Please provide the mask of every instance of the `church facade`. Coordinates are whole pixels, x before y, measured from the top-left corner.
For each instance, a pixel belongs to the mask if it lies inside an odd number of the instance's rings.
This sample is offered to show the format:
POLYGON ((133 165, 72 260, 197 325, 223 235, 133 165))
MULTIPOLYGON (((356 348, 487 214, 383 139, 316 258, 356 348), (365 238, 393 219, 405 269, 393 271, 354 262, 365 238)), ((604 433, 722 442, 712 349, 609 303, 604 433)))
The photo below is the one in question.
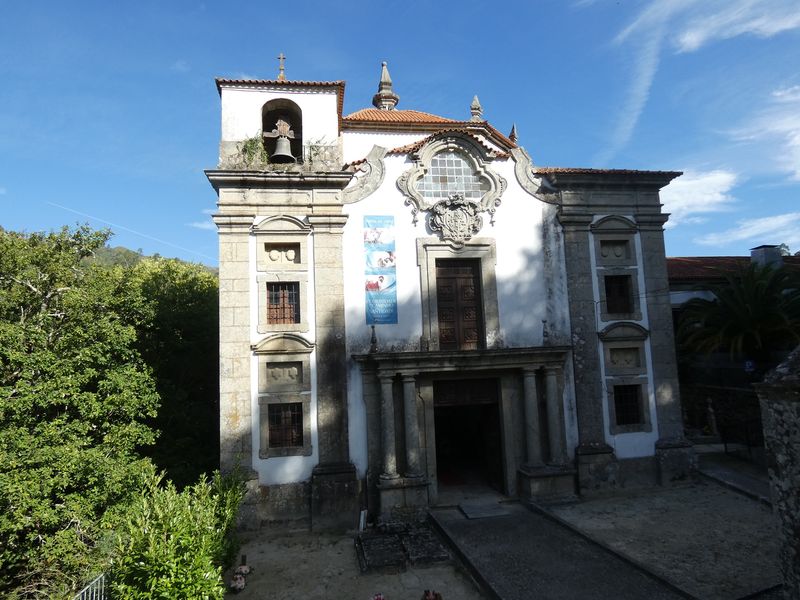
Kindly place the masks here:
POLYGON ((219 166, 205 172, 218 195, 220 303, 220 429, 222 470, 239 465, 250 475, 249 507, 259 519, 288 518, 311 513, 313 523, 353 525, 360 509, 374 517, 438 504, 444 491, 455 485, 485 485, 511 497, 553 498, 629 485, 665 483, 686 477, 693 455, 683 436, 667 279, 659 190, 680 173, 672 172, 539 167, 518 143, 515 130, 505 136, 484 119, 477 97, 464 121, 401 108, 385 63, 372 107, 343 116, 344 83, 285 80, 216 80, 223 108, 219 166))

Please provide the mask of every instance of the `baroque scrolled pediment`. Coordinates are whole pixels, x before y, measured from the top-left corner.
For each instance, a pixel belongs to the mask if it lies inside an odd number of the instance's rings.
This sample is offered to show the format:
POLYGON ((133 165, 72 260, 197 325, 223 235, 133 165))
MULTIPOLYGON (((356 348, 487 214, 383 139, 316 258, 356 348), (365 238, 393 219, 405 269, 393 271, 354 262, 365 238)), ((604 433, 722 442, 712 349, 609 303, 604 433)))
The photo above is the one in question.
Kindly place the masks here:
POLYGON ((448 132, 434 138, 410 155, 415 164, 398 178, 397 187, 406 198, 405 204, 411 207, 412 219, 416 223, 420 212, 426 213, 430 229, 439 234, 442 239, 460 244, 479 232, 483 224, 482 213, 488 213, 492 224, 503 193, 507 186, 507 181, 488 166, 493 157, 491 151, 469 135, 458 132, 448 132))
POLYGON ((560 199, 558 193, 543 176, 534 173, 532 160, 523 147, 517 147, 510 150, 514 163, 515 175, 519 184, 524 190, 538 199, 544 202, 552 204, 559 204, 560 199))

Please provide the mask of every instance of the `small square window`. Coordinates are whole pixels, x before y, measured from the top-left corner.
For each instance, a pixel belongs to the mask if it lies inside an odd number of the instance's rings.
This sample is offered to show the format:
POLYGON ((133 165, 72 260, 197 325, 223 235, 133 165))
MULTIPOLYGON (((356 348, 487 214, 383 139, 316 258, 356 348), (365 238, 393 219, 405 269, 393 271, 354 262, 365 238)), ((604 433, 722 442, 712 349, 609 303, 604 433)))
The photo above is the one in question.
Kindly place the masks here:
POLYGON ((271 282, 267 284, 267 323, 272 324, 295 324, 300 323, 299 282, 271 282))
POLYGON ((635 425, 643 424, 643 418, 641 396, 641 386, 637 384, 632 385, 614 385, 613 390, 616 426, 635 425))
POLYGON ((609 314, 632 313, 634 308, 631 279, 631 275, 609 275, 604 277, 606 297, 606 309, 609 314))
POLYGON ((291 403, 274 403, 268 405, 268 444, 269 448, 303 447, 303 411, 301 402, 293 402, 291 403))

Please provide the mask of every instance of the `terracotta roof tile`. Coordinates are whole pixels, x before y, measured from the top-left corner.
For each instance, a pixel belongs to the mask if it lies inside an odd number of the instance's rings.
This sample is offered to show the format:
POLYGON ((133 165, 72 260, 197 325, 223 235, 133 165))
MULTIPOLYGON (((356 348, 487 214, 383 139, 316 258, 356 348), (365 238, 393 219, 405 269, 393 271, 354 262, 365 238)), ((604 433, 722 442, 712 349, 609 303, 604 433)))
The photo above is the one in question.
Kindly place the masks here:
POLYGON ((382 110, 374 108, 365 108, 343 117, 344 122, 361 121, 379 123, 458 123, 455 120, 420 111, 412 110, 382 110))
POLYGON ((493 152, 498 158, 507 158, 508 154, 504 152, 498 152, 486 144, 474 134, 466 132, 459 128, 445 128, 430 135, 420 140, 398 147, 388 150, 386 155, 399 155, 412 153, 417 151, 434 138, 442 134, 453 131, 464 133, 475 140, 479 144, 488 152, 493 152))
MULTIPOLYGON (((735 273, 751 264, 751 258, 747 256, 709 256, 707 257, 667 257, 667 263, 668 277, 669 281, 690 280, 716 281, 724 279, 724 273, 735 273)), ((784 266, 792 270, 800 270, 800 257, 786 255, 783 259, 784 266)))

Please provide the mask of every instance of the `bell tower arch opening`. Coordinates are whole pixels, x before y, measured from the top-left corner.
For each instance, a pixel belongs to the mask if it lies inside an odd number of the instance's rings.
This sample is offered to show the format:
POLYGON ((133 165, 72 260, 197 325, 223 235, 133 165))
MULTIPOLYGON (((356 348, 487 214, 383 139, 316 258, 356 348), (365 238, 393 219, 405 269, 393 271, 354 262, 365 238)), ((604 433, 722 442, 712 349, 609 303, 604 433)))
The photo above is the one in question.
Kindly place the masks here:
POLYGON ((281 151, 280 155, 284 160, 277 160, 273 162, 293 162, 286 158, 285 150, 287 142, 292 157, 299 162, 302 162, 303 154, 303 135, 302 110, 296 103, 291 100, 283 98, 279 98, 267 102, 262 108, 262 128, 265 149, 272 160, 276 153, 276 149, 281 151))

